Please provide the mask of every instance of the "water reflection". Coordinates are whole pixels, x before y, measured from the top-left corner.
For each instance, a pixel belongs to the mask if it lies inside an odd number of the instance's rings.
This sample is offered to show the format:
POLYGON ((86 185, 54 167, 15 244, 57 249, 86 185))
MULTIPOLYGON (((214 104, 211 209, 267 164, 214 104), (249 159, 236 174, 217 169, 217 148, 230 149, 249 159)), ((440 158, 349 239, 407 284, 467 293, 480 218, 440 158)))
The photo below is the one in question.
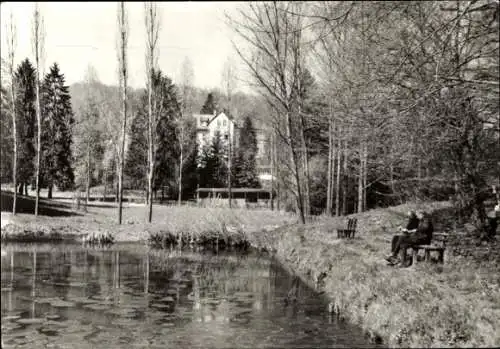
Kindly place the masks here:
POLYGON ((367 342, 358 330, 346 324, 328 320, 324 304, 311 290, 299 283, 297 290, 297 301, 287 306, 284 300, 294 280, 272 260, 258 255, 218 254, 211 252, 149 250, 143 246, 126 244, 107 249, 87 249, 74 245, 2 246, 6 253, 2 255, 1 286, 2 347, 32 348, 49 344, 54 348, 70 345, 74 348, 163 347, 171 346, 180 348, 273 347, 367 347, 367 342))

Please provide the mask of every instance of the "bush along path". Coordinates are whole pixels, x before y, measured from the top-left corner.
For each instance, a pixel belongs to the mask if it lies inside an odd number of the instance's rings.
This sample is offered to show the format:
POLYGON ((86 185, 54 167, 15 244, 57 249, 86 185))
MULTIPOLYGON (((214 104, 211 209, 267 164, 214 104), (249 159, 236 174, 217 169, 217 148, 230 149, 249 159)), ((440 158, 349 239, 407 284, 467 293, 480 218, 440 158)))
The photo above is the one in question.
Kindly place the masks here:
POLYGON ((147 242, 150 247, 157 248, 166 248, 172 246, 200 246, 218 249, 224 249, 229 248, 242 250, 246 250, 250 248, 250 244, 245 233, 232 229, 227 229, 224 225, 220 231, 213 230, 200 232, 189 231, 187 232, 181 232, 163 231, 150 233, 147 242))

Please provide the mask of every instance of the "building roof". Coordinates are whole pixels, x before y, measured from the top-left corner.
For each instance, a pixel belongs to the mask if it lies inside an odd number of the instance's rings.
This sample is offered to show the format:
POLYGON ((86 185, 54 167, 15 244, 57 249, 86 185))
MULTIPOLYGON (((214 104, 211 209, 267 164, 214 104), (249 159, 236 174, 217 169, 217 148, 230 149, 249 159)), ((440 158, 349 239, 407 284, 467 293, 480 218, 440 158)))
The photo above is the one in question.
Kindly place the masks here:
POLYGON ((235 119, 231 116, 222 111, 214 115, 212 114, 193 114, 193 117, 197 119, 197 129, 200 130, 208 130, 208 126, 216 119, 221 115, 224 114, 229 120, 235 124, 235 119))
POLYGON ((208 125, 211 123, 221 115, 224 114, 230 121, 234 123, 235 120, 230 116, 224 112, 219 112, 219 113, 213 116, 208 123, 208 125))

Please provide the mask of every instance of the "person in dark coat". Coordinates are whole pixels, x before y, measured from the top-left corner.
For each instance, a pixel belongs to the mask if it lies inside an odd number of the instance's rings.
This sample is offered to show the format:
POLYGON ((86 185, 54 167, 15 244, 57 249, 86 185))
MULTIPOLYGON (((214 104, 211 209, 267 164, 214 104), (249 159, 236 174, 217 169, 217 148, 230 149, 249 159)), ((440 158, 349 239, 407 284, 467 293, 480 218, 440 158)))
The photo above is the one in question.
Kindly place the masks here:
POLYGON ((399 262, 405 265, 406 261, 406 253, 407 249, 413 246, 418 245, 427 245, 431 243, 434 229, 430 217, 427 213, 422 211, 418 211, 416 215, 419 220, 419 223, 416 232, 408 234, 406 234, 397 240, 392 256, 392 261, 394 265, 399 262), (401 253, 401 258, 398 260, 397 256, 400 251, 401 253))
POLYGON ((408 222, 405 228, 401 227, 400 226, 400 231, 404 234, 399 234, 394 236, 391 243, 391 255, 386 258, 387 262, 393 263, 394 261, 394 252, 399 242, 399 239, 403 237, 406 234, 410 234, 416 232, 417 228, 419 224, 419 219, 418 219, 415 211, 411 210, 412 211, 409 211, 407 215, 408 218, 408 222))
POLYGON ((489 241, 493 239, 493 238, 496 234, 496 232, 500 218, 500 204, 497 204, 494 209, 487 214, 486 225, 485 223, 484 230, 484 235, 483 239, 489 241))

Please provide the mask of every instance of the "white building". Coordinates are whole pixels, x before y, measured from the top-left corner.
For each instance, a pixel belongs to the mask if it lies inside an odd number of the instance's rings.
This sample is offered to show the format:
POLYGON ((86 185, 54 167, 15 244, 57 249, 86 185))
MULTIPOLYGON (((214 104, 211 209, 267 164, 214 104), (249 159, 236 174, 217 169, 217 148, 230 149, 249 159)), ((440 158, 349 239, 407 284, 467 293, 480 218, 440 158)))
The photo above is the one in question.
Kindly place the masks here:
MULTIPOLYGON (((197 130, 196 135, 199 147, 197 151, 201 152, 204 146, 210 145, 217 132, 219 132, 223 143, 227 146, 230 138, 232 143, 233 154, 238 146, 241 128, 241 126, 236 123, 234 119, 223 112, 216 113, 212 114, 192 114, 196 121, 197 130)), ((271 175, 270 171, 270 167, 268 134, 264 130, 256 129, 257 149, 256 159, 258 176, 263 186, 268 181, 271 175)))
POLYGON ((197 132, 196 135, 200 150, 206 145, 210 144, 218 131, 223 142, 227 145, 230 138, 233 146, 234 146, 235 132, 235 124, 233 120, 223 112, 211 114, 192 114, 196 119, 197 132))

